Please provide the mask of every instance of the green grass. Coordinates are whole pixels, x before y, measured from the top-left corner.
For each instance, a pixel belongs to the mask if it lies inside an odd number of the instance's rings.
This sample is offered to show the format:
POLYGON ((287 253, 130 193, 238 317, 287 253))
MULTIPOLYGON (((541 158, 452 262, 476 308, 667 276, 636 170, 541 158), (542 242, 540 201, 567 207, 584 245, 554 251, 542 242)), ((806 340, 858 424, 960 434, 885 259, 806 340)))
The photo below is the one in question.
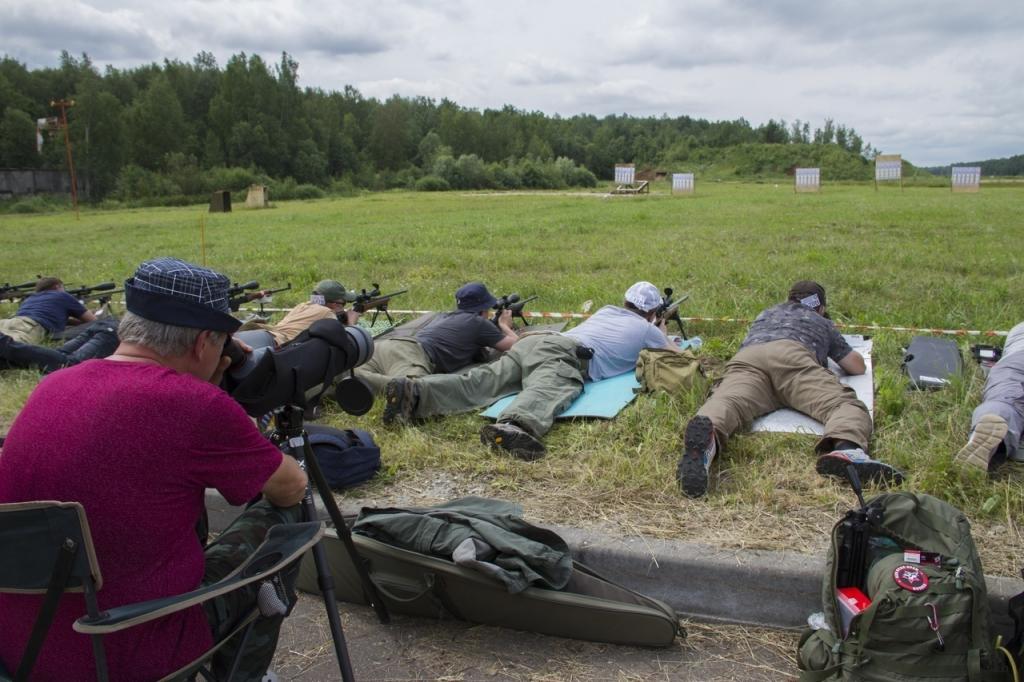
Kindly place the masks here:
MULTIPOLYGON (((206 219, 206 263, 238 280, 257 279, 266 287, 293 283, 295 291, 278 295, 276 303, 298 303, 318 279, 333 276, 348 286, 411 290, 392 304, 394 308, 437 309, 451 306, 453 290, 469 279, 482 279, 497 293, 539 294, 531 310, 576 311, 586 301, 616 304, 629 284, 641 278, 690 294, 683 315, 746 318, 781 299, 794 279, 812 278, 826 284, 832 316, 842 323, 1005 330, 1023 318, 1019 295, 1024 288, 1019 245, 1024 239, 1024 187, 986 188, 976 195, 953 195, 948 189, 826 185, 819 195, 795 195, 790 185, 702 183, 696 196, 601 197, 566 194, 385 193, 352 198, 282 203, 270 210, 207 215, 201 207, 108 212, 84 210, 79 222, 69 213, 0 217, 0 281, 23 281, 37 274, 58 274, 71 284, 124 279, 142 259, 164 254, 201 260, 199 220, 206 219)), ((470 415, 431 421, 419 427, 393 432, 380 428, 380 406, 359 419, 329 410, 328 421, 374 430, 384 447, 385 477, 362 492, 386 497, 393 488, 440 470, 465 481, 472 491, 530 501, 527 508, 553 521, 609 523, 620 529, 750 546, 821 548, 824 530, 852 500, 851 495, 814 474, 811 436, 740 435, 712 470, 711 496, 705 501, 682 500, 673 480, 683 426, 702 400, 700 395, 641 397, 614 421, 561 424, 548 436, 549 456, 533 465, 492 456, 476 440, 481 419, 470 415)), ((935 494, 962 508, 972 518, 989 572, 1010 573, 1024 546, 1018 527, 1024 517, 1020 467, 1008 467, 993 479, 958 472, 950 459, 963 442, 983 379, 972 363, 964 379, 943 392, 909 392, 898 367, 911 334, 880 332, 875 335, 876 430, 873 453, 909 471, 907 489, 935 494)), ((735 351, 746 329, 742 324, 694 322, 689 329, 705 338, 705 353, 725 360, 735 351)), ((36 380, 33 372, 0 372, 0 429, 13 418, 36 380)), ((977 339, 960 337, 963 350, 977 339)))

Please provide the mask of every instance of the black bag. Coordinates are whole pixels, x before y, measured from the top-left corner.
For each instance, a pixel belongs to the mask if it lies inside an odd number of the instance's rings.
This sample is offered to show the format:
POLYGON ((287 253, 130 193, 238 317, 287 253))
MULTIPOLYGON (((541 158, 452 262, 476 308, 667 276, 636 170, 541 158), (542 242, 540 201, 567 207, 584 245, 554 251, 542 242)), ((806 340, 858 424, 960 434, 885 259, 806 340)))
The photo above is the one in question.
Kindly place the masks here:
POLYGON ((306 429, 312 447, 325 477, 331 488, 340 489, 351 487, 371 479, 381 467, 380 449, 369 432, 357 429, 347 429, 343 430, 321 425, 307 424, 306 429))
POLYGON ((942 388, 950 384, 953 377, 963 371, 962 355, 955 341, 949 339, 920 336, 915 336, 906 350, 903 363, 903 369, 909 377, 912 388, 921 390, 942 388))

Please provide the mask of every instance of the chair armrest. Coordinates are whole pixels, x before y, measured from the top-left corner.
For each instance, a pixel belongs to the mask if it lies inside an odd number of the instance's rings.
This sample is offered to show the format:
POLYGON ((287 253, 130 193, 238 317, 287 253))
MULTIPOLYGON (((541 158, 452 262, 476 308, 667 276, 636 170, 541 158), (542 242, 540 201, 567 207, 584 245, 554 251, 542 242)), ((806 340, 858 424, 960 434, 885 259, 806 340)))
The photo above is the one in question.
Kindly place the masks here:
POLYGON ((186 593, 117 607, 100 613, 95 619, 84 615, 72 625, 76 632, 92 635, 108 634, 132 627, 202 603, 213 598, 273 575, 297 559, 320 539, 326 528, 322 521, 272 526, 264 541, 250 557, 234 571, 217 582, 186 593))

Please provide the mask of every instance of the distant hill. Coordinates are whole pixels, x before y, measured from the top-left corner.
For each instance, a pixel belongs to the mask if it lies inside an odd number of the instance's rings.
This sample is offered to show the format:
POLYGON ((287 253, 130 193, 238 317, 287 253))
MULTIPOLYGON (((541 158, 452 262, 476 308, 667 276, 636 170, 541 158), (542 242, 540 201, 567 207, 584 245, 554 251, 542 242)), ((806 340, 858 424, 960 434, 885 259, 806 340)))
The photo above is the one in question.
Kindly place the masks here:
POLYGON ((938 175, 949 175, 953 166, 981 166, 982 176, 1024 176, 1024 154, 1004 158, 981 161, 959 162, 945 166, 929 167, 925 169, 938 175))
POLYGON ((820 167, 823 181, 836 180, 870 180, 873 176, 873 162, 854 152, 846 150, 834 144, 778 144, 748 143, 721 148, 710 148, 704 147, 693 150, 683 158, 670 158, 662 160, 662 165, 667 172, 679 172, 692 171, 707 179, 778 179, 792 174, 794 167, 820 167))

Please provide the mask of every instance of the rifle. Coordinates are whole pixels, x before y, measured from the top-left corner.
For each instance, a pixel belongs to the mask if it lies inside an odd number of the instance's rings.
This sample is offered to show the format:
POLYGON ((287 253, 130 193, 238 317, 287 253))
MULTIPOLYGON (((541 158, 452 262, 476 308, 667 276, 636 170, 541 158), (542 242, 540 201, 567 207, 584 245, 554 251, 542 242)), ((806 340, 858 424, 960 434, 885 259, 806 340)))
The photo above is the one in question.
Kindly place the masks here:
POLYGON ((259 283, 255 279, 241 284, 235 283, 228 289, 227 294, 229 298, 237 296, 245 291, 259 288, 259 283))
POLYGON ((497 326, 500 315, 506 309, 511 311, 513 317, 518 317, 522 322, 525 327, 530 325, 523 314, 523 310, 526 304, 538 298, 536 294, 525 299, 521 299, 517 292, 500 297, 492 307, 496 311, 493 320, 494 324, 497 326))
POLYGON ((96 292, 109 292, 113 293, 116 286, 115 282, 107 282, 91 286, 84 286, 72 289, 64 289, 67 293, 81 300, 89 298, 96 292))
POLYGON ((676 321, 679 327, 681 335, 684 340, 688 338, 684 329, 682 320, 679 314, 679 305, 690 297, 686 294, 673 302, 672 297, 674 290, 670 287, 665 287, 662 302, 657 308, 656 323, 676 321))
POLYGON ((121 293, 124 293, 124 289, 119 289, 109 290, 103 289, 105 290, 95 291, 80 297, 81 301, 96 300, 102 305, 109 303, 113 295, 121 293))
POLYGON ((362 288, 361 293, 357 294, 352 309, 359 313, 364 313, 372 308, 374 312, 371 322, 371 326, 376 323, 379 313, 383 312, 389 323, 393 326, 394 322, 388 311, 388 305, 392 297, 406 293, 408 289, 399 290, 388 294, 381 294, 379 284, 372 283, 373 290, 368 291, 362 288))
POLYGON ((0 300, 8 299, 13 300, 24 297, 31 294, 35 286, 36 281, 30 281, 19 284, 15 284, 5 283, 0 286, 0 300))
POLYGON ((253 301, 259 301, 260 311, 260 315, 264 312, 263 307, 273 294, 291 290, 292 285, 289 282, 285 287, 244 292, 229 298, 229 307, 231 311, 237 312, 242 304, 253 301))

